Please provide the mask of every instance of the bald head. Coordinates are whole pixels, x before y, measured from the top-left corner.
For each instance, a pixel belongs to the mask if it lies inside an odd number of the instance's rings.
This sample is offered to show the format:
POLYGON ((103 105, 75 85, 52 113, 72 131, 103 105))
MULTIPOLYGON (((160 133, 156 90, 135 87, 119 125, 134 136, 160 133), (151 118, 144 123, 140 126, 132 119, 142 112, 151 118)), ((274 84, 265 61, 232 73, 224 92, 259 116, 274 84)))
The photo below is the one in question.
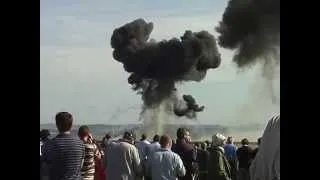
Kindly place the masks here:
POLYGON ((170 136, 166 135, 162 135, 164 136, 161 136, 160 140, 160 144, 162 148, 171 149, 172 144, 172 140, 170 136))

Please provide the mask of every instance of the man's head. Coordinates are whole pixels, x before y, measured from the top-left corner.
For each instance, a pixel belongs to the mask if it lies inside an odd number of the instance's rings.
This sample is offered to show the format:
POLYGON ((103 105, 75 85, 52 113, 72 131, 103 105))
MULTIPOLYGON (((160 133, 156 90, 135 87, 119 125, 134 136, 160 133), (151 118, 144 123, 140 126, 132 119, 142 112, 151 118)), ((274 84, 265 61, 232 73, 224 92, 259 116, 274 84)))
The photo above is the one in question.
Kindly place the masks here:
POLYGON ((257 142, 259 146, 260 146, 262 138, 263 137, 261 137, 257 139, 257 142))
POLYGON ((195 149, 199 149, 200 148, 200 144, 198 142, 194 144, 195 149))
POLYGON ((153 142, 159 142, 160 141, 160 137, 157 133, 153 138, 153 142))
POLYGON ((200 147, 202 150, 206 150, 207 148, 207 147, 206 143, 203 143, 203 141, 200 145, 200 147))
POLYGON ((163 135, 162 137, 161 135, 160 142, 161 148, 170 149, 171 149, 172 145, 172 141, 171 137, 167 135, 163 135))
POLYGON ((141 137, 141 141, 143 141, 147 139, 147 135, 146 134, 142 134, 141 137))
POLYGON ((42 141, 47 140, 48 140, 48 139, 50 135, 50 134, 49 130, 45 129, 44 129, 40 131, 40 138, 42 141))
POLYGON ((84 140, 88 138, 91 132, 88 126, 82 125, 84 126, 80 126, 78 131, 78 135, 81 140, 84 140))
POLYGON ((108 132, 105 136, 105 139, 108 140, 112 137, 111 136, 108 132))
POLYGON ((225 142, 226 139, 222 134, 218 133, 212 136, 212 145, 215 146, 223 146, 225 142))
POLYGON ((210 147, 210 141, 209 140, 205 140, 205 143, 207 147, 210 147))
POLYGON ((227 139, 226 143, 228 144, 232 144, 233 143, 233 139, 230 135, 227 139))
POLYGON ((184 139, 188 142, 192 141, 191 140, 190 133, 186 128, 178 128, 177 133, 177 139, 184 139))
POLYGON ((134 144, 134 138, 133 134, 129 132, 125 132, 123 136, 123 139, 132 144, 134 144))
POLYGON ((73 122, 73 118, 71 114, 67 112, 60 112, 56 114, 55 119, 57 128, 60 133, 62 133, 70 131, 72 127, 73 122))
POLYGON ((241 144, 244 145, 249 145, 249 140, 246 138, 245 138, 241 140, 241 144))

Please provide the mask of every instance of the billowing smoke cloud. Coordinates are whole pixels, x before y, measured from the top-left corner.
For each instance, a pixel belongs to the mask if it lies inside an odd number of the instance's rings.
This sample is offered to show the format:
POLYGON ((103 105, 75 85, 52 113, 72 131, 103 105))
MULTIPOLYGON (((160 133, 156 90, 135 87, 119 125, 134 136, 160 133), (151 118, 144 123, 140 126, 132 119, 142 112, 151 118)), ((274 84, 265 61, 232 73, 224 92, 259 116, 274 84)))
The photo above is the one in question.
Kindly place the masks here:
POLYGON ((261 59, 268 61, 273 58, 264 58, 267 56, 277 57, 278 56, 277 52, 280 45, 280 0, 230 0, 227 7, 224 12, 222 20, 216 30, 220 35, 218 38, 219 45, 225 48, 233 49, 237 50, 236 54, 233 59, 239 67, 244 67, 253 64, 256 60, 261 59))
POLYGON ((164 40, 160 42, 153 40, 148 41, 150 35, 153 29, 153 23, 148 23, 142 19, 138 19, 114 30, 111 39, 111 45, 114 50, 113 55, 114 59, 122 63, 126 71, 130 73, 128 83, 132 85, 133 90, 137 91, 142 97, 144 104, 144 108, 153 108, 157 107, 164 101, 168 99, 176 99, 176 101, 182 101, 183 106, 178 105, 174 105, 173 111, 176 115, 181 116, 193 117, 196 115, 190 115, 203 110, 205 107, 199 107, 194 99, 191 95, 187 95, 183 96, 183 100, 176 96, 175 83, 181 81, 195 81, 199 82, 205 78, 207 70, 219 67, 221 60, 214 36, 205 31, 197 32, 186 31, 182 37, 169 40, 164 40))
POLYGON ((280 0, 230 0, 227 7, 224 12, 222 20, 216 30, 220 35, 218 38, 219 45, 225 48, 236 50, 233 60, 238 66, 240 68, 250 67, 258 62, 260 62, 263 66, 262 75, 270 87, 268 87, 271 91, 271 98, 274 104, 278 102, 273 91, 273 81, 275 77, 277 67, 279 66, 280 60, 280 0))

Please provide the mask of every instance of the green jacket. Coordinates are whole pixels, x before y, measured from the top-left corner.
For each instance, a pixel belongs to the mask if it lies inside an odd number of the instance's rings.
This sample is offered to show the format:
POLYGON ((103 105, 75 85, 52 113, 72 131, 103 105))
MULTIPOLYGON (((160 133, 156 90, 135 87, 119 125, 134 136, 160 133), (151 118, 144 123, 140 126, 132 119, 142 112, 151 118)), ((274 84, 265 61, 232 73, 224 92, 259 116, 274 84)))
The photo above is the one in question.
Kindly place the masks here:
POLYGON ((207 164, 208 169, 207 180, 231 180, 231 171, 230 166, 224 154, 223 150, 222 150, 218 147, 213 147, 210 151, 210 153, 207 164))

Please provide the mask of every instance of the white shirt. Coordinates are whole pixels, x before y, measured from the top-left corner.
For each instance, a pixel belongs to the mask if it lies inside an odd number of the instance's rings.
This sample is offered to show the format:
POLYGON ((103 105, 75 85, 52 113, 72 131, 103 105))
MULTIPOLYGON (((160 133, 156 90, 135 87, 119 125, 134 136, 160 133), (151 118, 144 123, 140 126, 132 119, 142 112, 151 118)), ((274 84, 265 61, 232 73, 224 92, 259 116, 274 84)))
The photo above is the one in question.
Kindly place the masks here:
POLYGON ((138 152, 136 147, 133 145, 126 142, 111 142, 106 150, 106 157, 107 163, 106 161, 108 171, 107 175, 107 179, 114 180, 135 180, 137 176, 138 175, 142 173, 142 169, 138 152))
POLYGON ((144 141, 140 141, 136 143, 136 146, 138 150, 139 154, 141 160, 145 160, 144 159, 147 155, 147 149, 150 144, 150 142, 146 140, 142 140, 144 141))
POLYGON ((274 116, 271 120, 270 119, 262 137, 261 144, 260 144, 258 152, 254 160, 251 165, 250 170, 250 176, 251 180, 280 180, 280 115, 276 115, 278 116, 274 116))
POLYGON ((179 155, 169 150, 161 148, 159 151, 153 153, 147 161, 146 169, 149 176, 151 176, 152 180, 177 180, 178 176, 182 177, 186 175, 186 170, 181 159, 179 155))
POLYGON ((147 152, 147 156, 149 156, 153 154, 155 152, 161 149, 161 144, 160 146, 159 142, 153 142, 155 143, 151 143, 148 147, 147 150, 146 154, 147 152))

